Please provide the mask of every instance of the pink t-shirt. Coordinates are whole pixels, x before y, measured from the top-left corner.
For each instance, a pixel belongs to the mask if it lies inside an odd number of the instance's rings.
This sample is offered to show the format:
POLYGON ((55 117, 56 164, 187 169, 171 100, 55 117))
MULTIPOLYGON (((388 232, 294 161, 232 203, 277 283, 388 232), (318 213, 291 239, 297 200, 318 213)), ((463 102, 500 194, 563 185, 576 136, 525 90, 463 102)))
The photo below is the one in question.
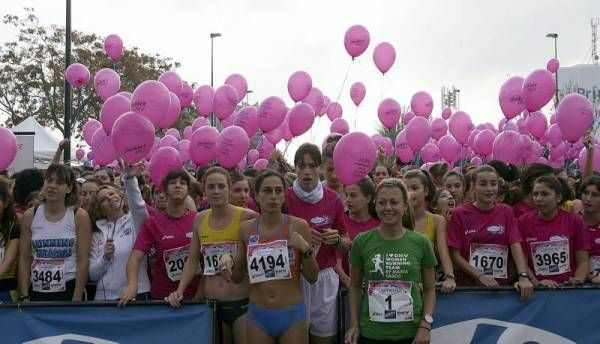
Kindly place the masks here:
MULTIPOLYGON (((286 203, 289 214, 303 219, 307 221, 310 227, 318 231, 321 231, 328 228, 338 230, 340 235, 346 234, 346 226, 344 220, 344 208, 342 203, 336 192, 328 188, 324 187, 324 191, 323 198, 318 202, 314 204, 307 203, 298 198, 291 187, 286 191, 286 203)), ((327 244, 320 244, 316 258, 321 270, 335 266, 337 261, 335 247, 327 244)))
POLYGON ((549 279, 559 283, 567 282, 574 274, 576 270, 576 262, 575 251, 590 251, 589 232, 580 216, 558 209, 558 214, 551 220, 545 220, 539 217, 537 212, 528 213, 519 218, 519 227, 524 240, 522 244, 529 266, 534 273, 537 280, 549 279))
POLYGON ((514 205, 512 209, 513 209, 514 216, 518 219, 525 214, 536 211, 537 210, 535 207, 531 206, 525 202, 524 201, 520 201, 520 202, 514 205))
MULTIPOLYGON (((492 209, 487 211, 479 209, 472 203, 467 203, 454 210, 448 228, 448 246, 460 250, 462 257, 482 272, 495 278, 500 285, 510 285, 510 273, 512 269, 512 259, 509 246, 514 243, 522 241, 517 222, 510 207, 504 204, 498 204, 492 209)), ((459 286, 479 284, 469 276, 463 273, 458 275, 457 282, 459 286)))
MULTIPOLYGON (((155 299, 161 299, 167 296, 178 287, 178 279, 183 269, 183 264, 188 256, 184 254, 185 247, 189 247, 193 233, 193 224, 196 212, 188 211, 183 217, 175 219, 169 216, 165 213, 159 212, 146 220, 135 242, 134 249, 148 253, 153 246, 156 251, 156 259, 154 269, 154 274, 151 286, 151 296, 155 299)), ((184 296, 187 299, 192 299, 198 287, 199 276, 196 276, 192 282, 185 291, 184 296)))
MULTIPOLYGON (((370 230, 379 226, 380 220, 372 217, 368 220, 363 222, 357 222, 351 219, 348 214, 344 214, 344 218, 345 220, 348 236, 352 241, 359 234, 366 231, 370 230)), ((348 256, 349 252, 337 252, 337 257, 342 260, 342 266, 345 272, 349 275, 349 265, 348 256)))
POLYGON ((591 270, 596 270, 600 271, 600 222, 593 225, 587 225, 590 243, 590 262, 591 270))

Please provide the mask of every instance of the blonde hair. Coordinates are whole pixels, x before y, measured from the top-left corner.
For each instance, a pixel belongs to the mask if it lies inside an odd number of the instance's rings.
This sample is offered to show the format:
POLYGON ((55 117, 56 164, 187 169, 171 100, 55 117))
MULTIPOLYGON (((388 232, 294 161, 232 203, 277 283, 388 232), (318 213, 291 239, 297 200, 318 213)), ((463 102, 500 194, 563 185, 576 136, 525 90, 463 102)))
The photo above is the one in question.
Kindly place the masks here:
POLYGON ((394 178, 389 178, 381 181, 378 185, 376 189, 375 196, 377 197, 378 193, 384 188, 399 189, 401 192, 403 201, 407 207, 402 219, 402 225, 406 228, 410 230, 414 230, 415 226, 415 222, 414 217, 413 210, 408 198, 408 192, 406 187, 404 183, 400 179, 394 178))

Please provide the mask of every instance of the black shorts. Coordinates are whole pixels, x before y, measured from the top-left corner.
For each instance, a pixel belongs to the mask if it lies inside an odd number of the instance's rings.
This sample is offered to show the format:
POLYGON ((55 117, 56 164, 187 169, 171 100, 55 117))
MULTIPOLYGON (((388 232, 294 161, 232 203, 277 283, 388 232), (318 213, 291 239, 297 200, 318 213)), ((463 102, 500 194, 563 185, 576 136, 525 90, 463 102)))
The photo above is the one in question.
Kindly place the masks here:
POLYGON ((227 325, 232 326, 235 321, 241 316, 247 313, 249 299, 244 299, 243 300, 229 301, 217 301, 217 313, 218 321, 227 325))

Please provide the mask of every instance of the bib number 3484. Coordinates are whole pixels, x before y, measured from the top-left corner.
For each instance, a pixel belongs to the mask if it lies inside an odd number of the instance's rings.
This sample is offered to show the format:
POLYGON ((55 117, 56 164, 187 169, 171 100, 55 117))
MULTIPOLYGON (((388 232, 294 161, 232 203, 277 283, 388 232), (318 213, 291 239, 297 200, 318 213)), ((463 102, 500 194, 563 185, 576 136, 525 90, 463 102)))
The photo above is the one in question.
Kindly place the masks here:
POLYGON ((35 292, 51 293, 58 292, 62 292, 66 290, 65 275, 65 264, 63 259, 35 259, 32 264, 31 276, 32 288, 35 292))

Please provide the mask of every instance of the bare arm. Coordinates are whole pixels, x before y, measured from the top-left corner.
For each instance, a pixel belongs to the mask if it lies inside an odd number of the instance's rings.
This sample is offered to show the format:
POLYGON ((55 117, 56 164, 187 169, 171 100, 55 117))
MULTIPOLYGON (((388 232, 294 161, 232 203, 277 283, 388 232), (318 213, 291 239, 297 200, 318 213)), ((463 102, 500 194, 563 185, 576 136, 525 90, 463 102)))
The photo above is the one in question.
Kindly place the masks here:
POLYGON ((77 268, 76 273, 75 288, 72 301, 82 301, 83 291, 88 278, 89 263, 91 242, 91 224, 90 219, 86 211, 82 209, 78 209, 75 215, 77 242, 77 268))
POLYGON ((296 248, 300 250, 302 254, 302 274, 307 281, 311 284, 316 283, 319 271, 318 263, 316 261, 314 254, 309 257, 305 256, 304 253, 311 249, 311 244, 312 240, 308 224, 303 220, 299 220, 294 223, 294 232, 300 235, 301 238, 294 237, 294 233, 292 233, 292 237, 290 241, 290 245, 297 246, 296 248))
POLYGON ((0 264, 0 278, 9 271, 12 265, 15 261, 17 259, 19 243, 19 239, 13 239, 9 241, 8 240, 5 250, 4 260, 0 264))
POLYGON ((582 180, 588 177, 593 175, 593 167, 594 145, 592 139, 591 132, 587 131, 584 135, 584 144, 586 148, 587 155, 586 156, 586 162, 583 169, 582 174, 582 180))
POLYGON ((59 144, 51 162, 53 164, 60 164, 60 161, 62 157, 64 149, 69 149, 69 140, 67 139, 63 139, 59 144))
POLYGON ((434 215, 436 222, 436 243, 438 254, 440 258, 443 271, 445 275, 452 274, 453 272, 452 260, 451 260, 448 246, 447 241, 447 224, 445 218, 439 215, 434 215))
POLYGON ((138 233, 141 229, 143 224, 149 216, 146 205, 145 201, 143 199, 138 183, 137 179, 133 176, 125 176, 124 179, 125 189, 131 214, 135 232, 138 233))
POLYGON ((575 251, 577 266, 574 277, 582 283, 586 281, 589 271, 590 267, 589 266, 589 251, 575 251))
POLYGON ((188 258, 185 262, 181 277, 176 291, 179 295, 183 295, 185 291, 194 278, 199 262, 201 256, 198 232, 200 228, 202 221, 202 215, 198 214, 195 219, 193 227, 194 229, 189 251, 188 258))
POLYGON ((137 295, 138 285, 138 276, 139 266, 141 262, 145 255, 145 253, 137 249, 133 249, 128 260, 127 267, 127 275, 128 285, 126 289, 121 293, 120 300, 118 304, 119 307, 124 306, 131 300, 135 299, 137 295))
POLYGON ((19 244, 19 253, 18 276, 19 291, 21 296, 29 296, 29 285, 31 265, 31 226, 33 218, 33 208, 26 211, 23 215, 21 222, 21 230, 19 244))
POLYGON ((357 343, 359 335, 359 319, 362 295, 362 284, 363 280, 362 267, 359 265, 351 265, 351 279, 349 291, 349 301, 351 325, 346 335, 346 343, 350 343, 354 344, 357 343))

